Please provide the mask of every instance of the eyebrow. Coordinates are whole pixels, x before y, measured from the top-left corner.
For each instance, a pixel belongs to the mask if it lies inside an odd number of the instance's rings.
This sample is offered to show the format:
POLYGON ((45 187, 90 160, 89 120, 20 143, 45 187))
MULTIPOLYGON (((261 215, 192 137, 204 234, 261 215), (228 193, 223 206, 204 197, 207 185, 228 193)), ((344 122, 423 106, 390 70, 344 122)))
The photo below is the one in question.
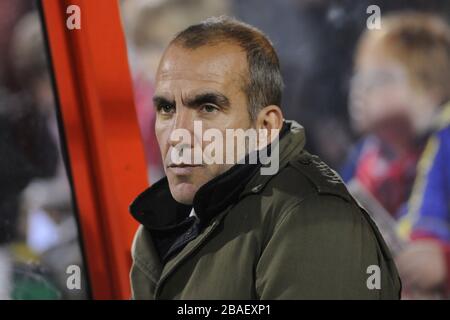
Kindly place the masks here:
POLYGON ((230 106, 230 102, 228 98, 224 95, 220 93, 214 92, 204 92, 206 93, 201 93, 196 95, 191 98, 187 98, 186 101, 186 105, 190 107, 194 107, 201 106, 201 105, 209 103, 214 104, 221 107, 226 108, 230 106))
MULTIPOLYGON (((228 98, 224 95, 220 93, 216 92, 204 92, 206 93, 201 93, 194 96, 186 99, 186 105, 192 108, 200 106, 209 103, 214 104, 223 108, 227 108, 230 106, 230 102, 228 98)), ((157 108, 164 105, 170 105, 174 106, 176 104, 174 100, 161 96, 157 95, 153 97, 153 105, 157 108)))
POLYGON ((175 105, 175 101, 164 97, 162 96, 154 96, 152 100, 153 100, 153 103, 154 107, 158 107, 164 105, 175 105))

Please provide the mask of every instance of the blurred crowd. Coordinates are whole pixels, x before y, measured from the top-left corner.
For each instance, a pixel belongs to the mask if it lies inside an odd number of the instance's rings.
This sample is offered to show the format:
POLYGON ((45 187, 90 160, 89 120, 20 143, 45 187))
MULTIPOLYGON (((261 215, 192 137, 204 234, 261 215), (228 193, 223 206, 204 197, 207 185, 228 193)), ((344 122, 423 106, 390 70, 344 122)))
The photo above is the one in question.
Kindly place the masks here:
POLYGON ((375 221, 380 220, 388 227, 380 227, 394 253, 403 283, 405 297, 418 298, 429 298, 448 297, 450 281, 450 215, 450 70, 450 27, 444 19, 434 15, 410 11, 383 16, 381 31, 364 31, 358 44, 355 56, 354 73, 350 87, 349 108, 353 129, 362 136, 349 156, 343 174, 355 195, 372 213, 375 221))
POLYGON ((72 204, 71 191, 62 159, 57 117, 42 27, 35 2, 26 0, 2 0, 0 4, 0 299, 81 299, 86 297, 86 290, 71 291, 66 288, 66 268, 73 264, 83 267, 75 217, 72 204))
MULTIPOLYGON (((136 111, 146 152, 150 182, 157 181, 163 174, 154 131, 155 116, 151 101, 157 64, 165 47, 176 32, 207 17, 225 14, 236 17, 261 29, 271 38, 279 54, 286 87, 282 106, 286 118, 296 120, 306 128, 308 149, 320 156, 340 173, 359 202, 369 210, 391 248, 402 278, 405 298, 444 299, 450 297, 450 2, 434 0, 382 0, 378 1, 296 0, 120 0, 121 10, 135 92, 136 111), (367 30, 367 8, 370 4, 378 4, 381 10, 381 29, 367 30)), ((65 269, 72 264, 83 266, 71 190, 62 156, 62 147, 42 28, 34 0, 1 0, 0 5, 0 299, 81 299, 87 297, 87 291, 67 291, 65 269)))

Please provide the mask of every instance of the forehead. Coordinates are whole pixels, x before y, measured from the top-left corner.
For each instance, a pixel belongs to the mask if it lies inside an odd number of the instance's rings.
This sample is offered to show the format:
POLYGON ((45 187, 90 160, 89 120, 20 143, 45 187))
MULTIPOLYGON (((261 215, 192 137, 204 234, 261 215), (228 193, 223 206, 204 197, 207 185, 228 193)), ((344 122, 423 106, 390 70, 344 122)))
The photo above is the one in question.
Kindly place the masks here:
POLYGON ((240 85, 240 81, 248 74, 247 62, 246 55, 243 49, 237 45, 228 43, 223 43, 211 46, 204 46, 194 49, 185 48, 179 45, 171 45, 166 51, 160 62, 156 77, 157 87, 162 86, 166 86, 170 83, 177 81, 188 82, 192 84, 203 85, 221 86, 240 85))

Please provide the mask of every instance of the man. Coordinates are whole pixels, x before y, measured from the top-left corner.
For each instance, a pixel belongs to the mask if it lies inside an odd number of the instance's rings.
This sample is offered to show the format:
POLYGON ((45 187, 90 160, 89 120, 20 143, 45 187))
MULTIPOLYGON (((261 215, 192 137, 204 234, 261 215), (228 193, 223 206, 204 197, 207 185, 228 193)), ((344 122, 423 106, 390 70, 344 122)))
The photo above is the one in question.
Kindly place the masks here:
MULTIPOLYGON (((283 121, 281 106, 282 80, 277 56, 270 42, 259 30, 230 18, 209 18, 180 32, 166 49, 157 72, 154 102, 157 112, 155 129, 167 176, 139 195, 129 209, 141 225, 136 234, 132 249, 133 263, 131 274, 132 296, 136 299, 310 299, 319 298, 342 299, 397 299, 400 293, 400 282, 392 259, 379 232, 362 208, 357 205, 337 175, 316 157, 303 150, 305 139, 302 127, 295 122, 283 121), (272 174, 263 174, 262 156, 257 163, 210 163, 190 161, 199 143, 204 154, 212 142, 204 143, 194 129, 199 122, 204 130, 215 130, 224 135, 227 130, 266 130, 271 133, 279 131, 279 135, 270 135, 271 144, 264 148, 275 163, 278 159, 278 170, 272 174), (180 139, 180 132, 190 133, 191 140, 180 139)), ((247 161, 255 150, 247 142, 247 161)), ((238 153, 233 160, 243 160, 238 153)), ((229 138, 224 144, 232 144, 229 138)), ((257 139, 264 140, 264 134, 257 139)))

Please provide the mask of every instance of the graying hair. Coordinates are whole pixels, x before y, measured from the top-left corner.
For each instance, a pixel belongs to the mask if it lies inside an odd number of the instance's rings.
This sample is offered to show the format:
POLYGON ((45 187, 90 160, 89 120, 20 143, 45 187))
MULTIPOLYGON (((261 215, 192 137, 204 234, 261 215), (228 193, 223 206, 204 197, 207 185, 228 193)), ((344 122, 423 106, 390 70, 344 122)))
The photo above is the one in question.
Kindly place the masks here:
POLYGON ((283 82, 280 69, 278 57, 272 44, 265 34, 256 28, 247 24, 226 16, 212 17, 197 24, 188 27, 176 35, 170 44, 178 44, 185 48, 194 49, 204 46, 216 44, 229 41, 238 45, 246 52, 248 67, 248 75, 245 79, 243 86, 243 90, 246 95, 251 119, 254 120, 261 109, 269 105, 278 105, 281 109, 281 101, 283 86, 283 82))

